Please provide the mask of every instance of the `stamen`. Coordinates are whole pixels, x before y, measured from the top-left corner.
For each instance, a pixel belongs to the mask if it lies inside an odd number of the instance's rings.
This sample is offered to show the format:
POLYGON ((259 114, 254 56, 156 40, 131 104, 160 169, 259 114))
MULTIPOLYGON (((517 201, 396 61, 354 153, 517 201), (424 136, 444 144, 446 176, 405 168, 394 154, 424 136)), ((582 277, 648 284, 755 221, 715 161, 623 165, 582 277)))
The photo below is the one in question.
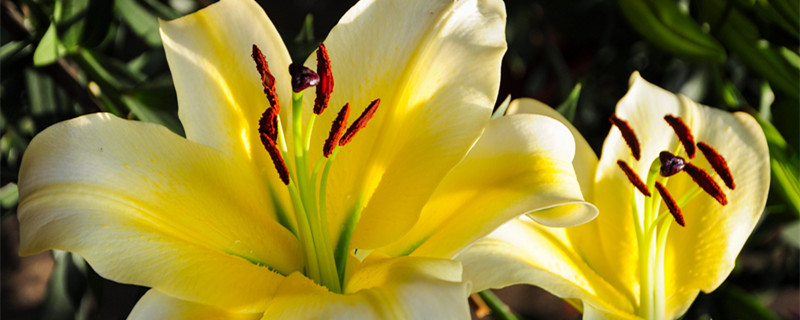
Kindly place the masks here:
POLYGON ((276 145, 275 141, 265 134, 263 132, 260 137, 263 144, 266 150, 269 154, 278 173, 280 178, 285 185, 289 185, 289 177, 288 170, 282 157, 276 145))
POLYGON ((628 122, 619 118, 614 114, 612 114, 609 120, 614 125, 619 129, 621 133, 624 140, 631 150, 633 156, 636 160, 640 160, 640 146, 637 138, 634 132, 628 123, 628 122))
POLYGON ((254 43, 253 45, 251 55, 256 64, 256 67, 261 77, 264 92, 270 105, 274 108, 276 113, 280 113, 280 107, 275 86, 275 80, 269 69, 268 65, 265 58, 259 48, 254 43))
POLYGON ((380 103, 380 98, 372 101, 366 109, 362 113, 350 126, 344 134, 339 141, 339 146, 344 146, 351 141, 355 134, 360 130, 365 127, 368 121, 373 117, 376 110, 380 103))
POLYGON ((316 86, 319 82, 320 78, 319 75, 312 70, 300 64, 296 63, 292 63, 289 67, 289 71, 292 79, 291 81, 293 92, 300 92, 311 86, 316 86))
POLYGON ((691 163, 687 163, 683 171, 690 175, 693 180, 707 193, 720 203, 720 204, 725 205, 727 204, 727 200, 726 196, 723 192, 719 186, 707 172, 691 163))
POLYGON ((680 226, 685 227, 685 222, 680 209, 675 201, 668 192, 667 190, 660 182, 656 181, 655 186, 658 191, 666 204, 670 212, 675 220, 680 226))
POLYGON ((627 163, 621 160, 618 160, 617 163, 622 170, 625 174, 630 182, 643 194, 648 197, 652 195, 649 190, 645 184, 637 174, 629 167, 627 163))
POLYGON ((661 163, 660 174, 664 177, 668 177, 678 173, 678 172, 682 171, 685 165, 685 160, 682 158, 674 155, 667 151, 663 151, 659 154, 659 158, 661 163))
POLYGON ((339 112, 337 116, 333 122, 330 131, 328 139, 324 142, 323 153, 326 158, 330 156, 333 151, 334 147, 339 144, 339 140, 344 130, 349 114, 350 106, 348 102, 339 112))
POLYGON ((258 128, 260 134, 265 134, 274 141, 278 140, 277 139, 277 121, 278 115, 275 111, 275 108, 270 107, 266 109, 259 121, 259 130, 258 128))
POLYGON ((690 159, 694 158, 695 152, 694 138, 690 130, 680 117, 676 117, 671 115, 666 115, 664 118, 667 123, 671 126, 676 134, 683 145, 690 159))
POLYGON ((317 52, 317 73, 319 76, 319 83, 316 88, 316 97, 313 112, 318 115, 322 113, 327 108, 330 97, 333 90, 334 83, 331 68, 330 60, 327 53, 327 50, 324 44, 320 43, 317 52))
POLYGON ((725 159, 713 148, 709 145, 701 141, 697 143, 697 146, 711 165, 714 170, 721 178, 727 187, 732 190, 735 189, 735 184, 730 170, 725 159))

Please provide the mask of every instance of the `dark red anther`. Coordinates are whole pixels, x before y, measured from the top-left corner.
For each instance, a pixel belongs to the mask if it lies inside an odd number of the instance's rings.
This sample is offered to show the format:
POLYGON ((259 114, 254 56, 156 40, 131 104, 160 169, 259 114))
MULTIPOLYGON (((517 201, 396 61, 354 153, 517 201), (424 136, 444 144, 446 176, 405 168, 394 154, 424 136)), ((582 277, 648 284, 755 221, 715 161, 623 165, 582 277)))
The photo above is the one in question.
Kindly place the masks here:
POLYGON ((637 138, 634 132, 628 123, 628 122, 619 118, 614 114, 612 114, 609 120, 614 125, 619 129, 624 140, 631 150, 633 156, 636 160, 640 160, 640 146, 637 138))
POLYGON ((685 227, 685 221, 680 209, 675 201, 671 196, 666 189, 660 182, 656 181, 655 186, 658 191, 663 199, 669 210, 675 220, 680 226, 685 227))
POLYGON ((339 141, 339 146, 344 146, 351 141, 355 134, 360 130, 365 127, 369 120, 373 117, 376 110, 380 103, 380 98, 372 101, 366 109, 362 113, 350 126, 344 134, 339 141))
POLYGON ((348 116, 350 107, 349 102, 338 112, 337 116, 333 122, 330 131, 329 136, 325 142, 323 148, 323 153, 326 158, 330 156, 334 148, 338 145, 340 137, 344 131, 348 116))
POLYGON ((683 121, 680 117, 676 117, 671 115, 666 115, 664 118, 667 123, 671 126, 681 142, 685 149, 690 159, 694 158, 695 152, 694 138, 689 128, 683 121))
POLYGON ((625 174, 630 182, 643 194, 648 197, 652 195, 649 190, 645 184, 637 174, 633 170, 627 163, 621 160, 618 160, 617 163, 622 170, 625 174))
POLYGON ((728 201, 725 195, 719 186, 707 172, 691 163, 687 163, 683 171, 690 175, 693 180, 707 193, 711 196, 718 202, 723 205, 726 205, 728 201))
POLYGON ((263 133, 260 135, 262 143, 269 154, 273 162, 274 166, 278 173, 280 178, 285 185, 289 185, 289 177, 288 170, 274 140, 265 134, 263 133))
POLYGON ((311 86, 316 86, 319 82, 320 78, 319 75, 312 70, 300 64, 292 63, 289 67, 289 71, 291 76, 291 80, 292 88, 294 92, 300 92, 311 86))
POLYGON ((735 189, 735 184, 730 170, 725 159, 713 148, 709 145, 701 141, 697 143, 697 146, 704 155, 704 157, 708 160, 712 167, 715 171, 721 178, 727 187, 732 190, 735 189))
POLYGON ((334 82, 331 67, 330 60, 328 56, 327 50, 324 44, 320 43, 317 52, 317 73, 319 76, 319 83, 316 88, 316 97, 313 112, 318 115, 322 113, 327 108, 331 94, 333 90, 334 82))
POLYGON ((668 177, 678 173, 678 172, 682 171, 685 165, 685 160, 666 151, 662 151, 659 155, 660 163, 661 163, 660 174, 664 177, 668 177))
POLYGON ((258 128, 260 134, 265 134, 269 137, 274 141, 278 140, 277 139, 277 125, 278 115, 275 110, 275 108, 270 107, 265 110, 261 117, 259 121, 259 130, 258 128))
POLYGON ((252 48, 252 57, 256 64, 256 67, 261 77, 263 89, 269 103, 271 107, 275 108, 276 113, 280 113, 280 107, 276 92, 275 79, 269 70, 269 68, 266 60, 259 48, 254 44, 252 48))

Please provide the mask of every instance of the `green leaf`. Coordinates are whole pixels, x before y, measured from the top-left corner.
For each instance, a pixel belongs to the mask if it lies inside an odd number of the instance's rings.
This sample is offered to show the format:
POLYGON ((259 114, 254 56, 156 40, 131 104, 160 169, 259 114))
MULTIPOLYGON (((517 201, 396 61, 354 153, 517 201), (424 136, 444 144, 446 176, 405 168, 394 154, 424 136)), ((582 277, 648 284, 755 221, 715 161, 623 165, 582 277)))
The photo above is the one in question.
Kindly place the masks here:
POLYGON ((571 91, 566 100, 561 103, 556 109, 559 113, 563 115, 569 122, 573 122, 575 116, 582 87, 580 83, 577 83, 571 91))
POLYGON ((18 187, 16 183, 10 182, 0 188, 0 206, 5 209, 10 208, 17 204, 19 195, 18 191, 18 187))
POLYGON ((491 119, 495 119, 504 116, 509 105, 510 105, 511 99, 511 95, 509 94, 493 113, 490 118, 491 119))
POLYGON ((51 64, 57 60, 60 55, 60 51, 64 51, 58 47, 61 47, 58 37, 55 23, 51 23, 47 30, 34 51, 33 60, 34 66, 43 66, 51 64))
POLYGON ((41 75, 36 71, 32 69, 26 69, 24 72, 24 76, 28 93, 31 115, 38 116, 54 113, 57 102, 56 104, 55 88, 51 78, 41 75))
POLYGON ((782 238, 788 243, 792 245, 797 249, 800 249, 800 221, 795 221, 785 225, 781 233, 782 238))
POLYGON ((800 218, 800 182, 797 180, 800 175, 800 168, 798 168, 798 155, 791 150, 783 137, 773 125, 760 116, 756 117, 764 132, 766 137, 769 149, 772 178, 772 183, 771 188, 774 188, 787 202, 793 212, 800 218))
POLYGON ((712 318, 727 319, 749 319, 772 320, 778 320, 777 315, 766 307, 754 296, 740 288, 729 284, 727 284, 720 287, 717 291, 718 298, 722 300, 716 310, 718 314, 712 314, 712 318))
POLYGON ((69 1, 63 1, 62 12, 60 16, 56 21, 59 32, 59 38, 66 52, 73 52, 79 45, 80 38, 83 30, 84 20, 87 10, 88 0, 71 0, 69 1))
POLYGON ((119 17, 129 26, 134 33, 152 47, 161 47, 161 42, 157 17, 148 11, 134 0, 116 0, 114 9, 119 17))

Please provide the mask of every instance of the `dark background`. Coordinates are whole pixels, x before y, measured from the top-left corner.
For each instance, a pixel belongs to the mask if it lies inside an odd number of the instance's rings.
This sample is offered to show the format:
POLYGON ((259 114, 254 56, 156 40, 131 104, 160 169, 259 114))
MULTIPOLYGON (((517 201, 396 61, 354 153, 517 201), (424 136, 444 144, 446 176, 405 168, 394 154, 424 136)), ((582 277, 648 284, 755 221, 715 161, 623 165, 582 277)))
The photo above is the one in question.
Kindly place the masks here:
MULTIPOLYGON (((607 120, 627 88, 629 75, 637 69, 645 79, 673 92, 684 92, 697 101, 723 109, 745 111, 764 118, 773 162, 773 180, 765 215, 744 249, 730 278, 715 293, 701 294, 684 319, 800 319, 798 207, 800 203, 797 150, 800 131, 798 72, 798 17, 784 11, 767 10, 781 1, 729 1, 716 15, 701 1, 675 1, 690 12, 689 18, 720 42, 726 56, 714 61, 683 53, 625 18, 619 2, 604 0, 577 0, 573 1, 506 1, 508 14, 507 37, 509 48, 504 60, 499 98, 533 97, 555 107, 567 101, 562 109, 598 153, 610 126, 607 120), (759 41, 740 47, 725 34, 730 29, 756 31, 759 41), (769 66, 770 51, 795 53, 769 66), (765 45, 762 55, 749 56, 747 49, 765 45), (582 86, 577 100, 568 96, 578 82, 582 86), (782 72, 790 76, 782 79, 775 75, 782 72)), ((22 153, 32 137, 51 124, 90 112, 109 111, 120 116, 160 123, 181 134, 174 90, 158 34, 156 18, 173 19, 211 3, 203 0, 80 0, 70 1, 2 0, 0 43, 0 124, 2 231, 2 301, 0 317, 8 319, 123 319, 146 288, 117 284, 98 277, 81 259, 66 253, 46 253, 24 258, 17 257, 18 225, 15 215, 17 173, 22 153), (59 38, 55 42, 45 35, 52 23, 59 38), (55 44, 64 49, 48 56, 46 46, 55 44)), ((283 37, 294 60, 302 61, 355 1, 298 1, 259 1, 283 37)), ((581 316, 566 303, 535 287, 515 286, 497 293, 520 317, 528 319, 575 319, 581 316)))

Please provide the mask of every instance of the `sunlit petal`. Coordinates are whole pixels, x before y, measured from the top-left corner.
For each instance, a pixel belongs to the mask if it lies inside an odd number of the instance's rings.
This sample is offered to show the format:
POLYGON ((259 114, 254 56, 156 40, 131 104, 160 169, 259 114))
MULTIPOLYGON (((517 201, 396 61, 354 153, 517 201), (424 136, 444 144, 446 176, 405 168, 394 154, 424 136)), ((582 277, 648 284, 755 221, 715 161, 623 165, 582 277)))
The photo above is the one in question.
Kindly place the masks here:
POLYGON ((290 112, 291 97, 290 76, 287 70, 291 60, 279 34, 256 1, 220 1, 192 14, 170 21, 160 21, 161 36, 178 98, 180 119, 188 139, 213 147, 242 160, 242 170, 251 170, 270 182, 275 196, 280 201, 275 205, 287 209, 290 203, 286 191, 272 167, 272 163, 261 144, 258 132, 258 121, 262 113, 269 105, 264 95, 260 76, 250 55, 254 44, 260 47, 276 80, 278 96, 283 108, 284 123, 288 125, 287 116, 290 112))
MULTIPOLYGON (((729 113, 695 104, 692 127, 696 139, 712 146, 726 159, 736 183, 735 190, 725 189, 729 203, 723 207, 707 194, 702 194, 683 207, 686 228, 670 228, 665 270, 667 297, 667 312, 676 316, 684 313, 700 290, 710 292, 717 288, 733 270, 735 260, 763 212, 770 183, 768 150, 763 132, 753 117, 743 113, 729 113)), ((667 188, 680 194, 695 185, 687 175, 679 175, 669 181, 667 188)), ((702 154, 698 154, 692 162, 713 172, 702 154)), ((681 97, 684 104, 694 104, 687 98, 681 97)), ((723 185, 722 181, 717 179, 718 184, 723 185)))
POLYGON ((214 320, 218 319, 223 320, 227 319, 234 320, 253 320, 261 318, 261 313, 237 313, 218 308, 208 305, 200 304, 178 299, 165 295, 154 289, 150 289, 144 296, 142 296, 129 315, 127 319, 132 320, 158 320, 162 319, 179 320, 202 319, 214 320))
POLYGON ((562 298, 580 298, 584 304, 584 311, 595 308, 598 312, 597 317, 589 317, 585 314, 586 319, 606 318, 600 314, 613 314, 617 319, 634 318, 634 303, 609 283, 579 256, 568 240, 563 229, 545 227, 524 217, 508 222, 488 236, 458 255, 457 259, 463 262, 465 279, 471 279, 474 291, 502 287, 519 283, 533 283, 562 298))
MULTIPOLYGON (((381 105, 372 121, 339 155, 332 172, 328 198, 331 226, 340 226, 354 205, 366 205, 353 240, 353 247, 373 248, 384 244, 406 232, 414 223, 430 194, 449 169, 464 156, 488 121, 498 91, 501 59, 506 47, 504 34, 505 10, 502 1, 477 1, 421 0, 394 2, 370 0, 357 3, 331 31, 325 41, 332 63, 335 85, 330 104, 334 111, 326 111, 317 122, 320 128, 312 142, 320 146, 311 149, 318 154, 336 110, 349 101, 354 108, 351 113, 359 114, 371 100, 381 98, 381 105), (364 204, 355 204, 360 198, 364 204)), ((315 58, 310 58, 306 65, 315 66, 315 58)), ((339 230, 333 230, 332 237, 338 237, 339 230)))
POLYGON ((297 273, 290 275, 279 289, 273 304, 266 311, 262 319, 469 319, 469 309, 466 298, 469 290, 467 284, 461 282, 461 270, 460 263, 448 260, 403 257, 386 259, 370 257, 350 275, 346 285, 346 294, 334 294, 315 284, 305 277, 297 273))
POLYGON ((594 177, 598 161, 596 154, 588 143, 574 126, 556 110, 537 100, 526 98, 512 100, 507 110, 507 114, 511 115, 516 114, 538 114, 550 117, 557 120, 566 126, 572 134, 575 141, 575 155, 573 160, 573 164, 584 198, 589 199, 593 198, 594 177))
POLYGON ((413 255, 436 257, 451 257, 469 244, 479 239, 510 219, 526 213, 541 223, 557 226, 567 226, 583 223, 595 217, 597 212, 595 207, 583 201, 572 165, 574 142, 568 129, 552 118, 535 115, 514 115, 493 120, 466 158, 448 174, 425 207, 418 223, 409 233, 385 250, 394 254, 407 254, 414 250, 413 255), (541 210, 559 206, 559 210, 541 210))
POLYGON ((188 141, 157 125, 120 119, 108 114, 92 114, 51 126, 35 137, 26 151, 20 172, 20 203, 18 217, 21 224, 21 254, 31 254, 53 248, 75 252, 85 258, 100 275, 119 282, 149 286, 175 297, 243 311, 261 309, 282 278, 268 267, 287 275, 302 267, 299 245, 291 233, 275 222, 264 182, 240 169, 239 162, 215 149, 188 141))

